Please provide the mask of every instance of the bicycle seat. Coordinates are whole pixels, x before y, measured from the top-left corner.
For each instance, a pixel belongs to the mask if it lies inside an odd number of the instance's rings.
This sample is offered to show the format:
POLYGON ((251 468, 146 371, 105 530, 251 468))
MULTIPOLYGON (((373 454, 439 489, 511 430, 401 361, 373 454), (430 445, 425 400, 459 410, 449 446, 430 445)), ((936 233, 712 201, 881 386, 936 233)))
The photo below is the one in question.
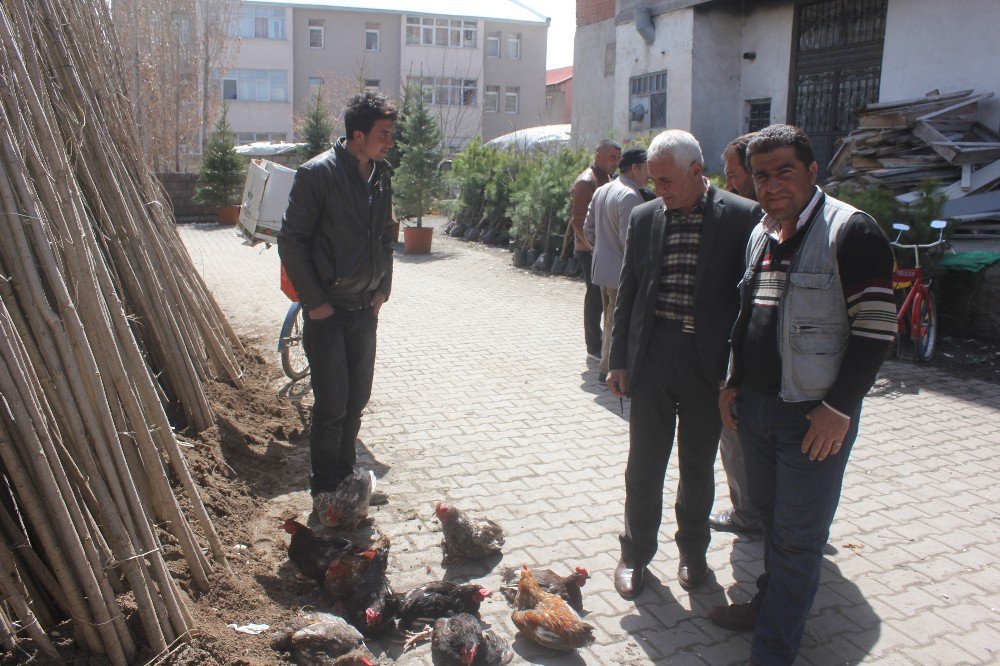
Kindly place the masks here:
POLYGON ((910 225, 903 223, 893 223, 892 228, 896 230, 906 232, 910 230, 910 225))
POLYGON ((947 225, 947 220, 934 220, 930 222, 930 227, 934 229, 944 229, 947 225))

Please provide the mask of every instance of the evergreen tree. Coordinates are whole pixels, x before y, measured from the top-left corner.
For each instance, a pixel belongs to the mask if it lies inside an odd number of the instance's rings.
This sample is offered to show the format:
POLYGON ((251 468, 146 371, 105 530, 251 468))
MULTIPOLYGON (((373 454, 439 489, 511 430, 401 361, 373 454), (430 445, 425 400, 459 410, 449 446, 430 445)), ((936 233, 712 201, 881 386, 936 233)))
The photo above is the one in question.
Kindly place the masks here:
POLYGON ((332 145, 331 137, 334 130, 334 125, 329 111, 324 102, 324 95, 322 89, 317 89, 304 116, 298 131, 306 145, 299 148, 300 160, 305 161, 330 149, 332 145))
POLYGON ((441 177, 438 166, 442 158, 442 148, 443 134, 437 122, 428 109, 423 93, 417 88, 409 90, 405 97, 403 117, 399 122, 400 128, 399 142, 401 153, 400 162, 393 179, 393 198, 397 211, 402 218, 416 218, 418 227, 422 226, 422 216, 430 211, 431 206, 441 188, 441 177))
POLYGON ((239 203, 245 176, 245 167, 239 155, 234 152, 235 136, 227 122, 228 107, 224 106, 220 118, 216 121, 213 132, 206 146, 199 172, 195 198, 197 202, 221 207, 239 203))

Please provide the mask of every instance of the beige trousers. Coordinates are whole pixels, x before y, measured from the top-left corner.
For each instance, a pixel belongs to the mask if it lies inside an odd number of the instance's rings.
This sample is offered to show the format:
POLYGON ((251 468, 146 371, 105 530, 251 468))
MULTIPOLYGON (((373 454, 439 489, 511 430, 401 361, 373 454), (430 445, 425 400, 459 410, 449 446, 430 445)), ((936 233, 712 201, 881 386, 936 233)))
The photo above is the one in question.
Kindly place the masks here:
POLYGON ((609 370, 609 361, 611 341, 611 333, 612 333, 617 296, 617 289, 602 286, 600 290, 602 302, 603 314, 603 328, 601 357, 599 365, 599 373, 603 375, 607 374, 609 370))

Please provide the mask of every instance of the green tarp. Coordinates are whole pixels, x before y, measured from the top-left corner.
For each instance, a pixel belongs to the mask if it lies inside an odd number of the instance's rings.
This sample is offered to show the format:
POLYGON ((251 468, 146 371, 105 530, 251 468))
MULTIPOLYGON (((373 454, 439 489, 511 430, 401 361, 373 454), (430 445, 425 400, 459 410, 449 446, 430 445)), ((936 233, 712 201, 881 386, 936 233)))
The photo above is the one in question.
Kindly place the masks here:
POLYGON ((1000 261, 1000 253, 984 251, 972 251, 946 255, 938 262, 937 266, 944 269, 958 271, 977 273, 1000 261))

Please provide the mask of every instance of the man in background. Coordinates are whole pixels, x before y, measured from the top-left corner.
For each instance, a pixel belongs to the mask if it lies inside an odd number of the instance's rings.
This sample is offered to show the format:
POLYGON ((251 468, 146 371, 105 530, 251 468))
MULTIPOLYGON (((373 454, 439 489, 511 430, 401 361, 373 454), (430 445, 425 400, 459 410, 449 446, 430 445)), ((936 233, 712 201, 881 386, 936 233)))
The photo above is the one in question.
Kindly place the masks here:
MULTIPOLYGON (((743 534, 755 534, 761 531, 759 516, 751 505, 748 493, 745 466, 737 432, 723 427, 719 443, 720 454, 727 479, 731 503, 731 507, 712 515, 709 520, 709 525, 713 530, 743 534)), ((731 192, 756 202, 756 193, 747 162, 747 147, 755 133, 748 133, 733 140, 726 148, 722 155, 725 168, 726 189, 731 192)))
POLYGON ((600 288, 603 311, 603 331, 601 357, 599 368, 599 382, 604 383, 609 369, 609 357, 615 305, 629 219, 632 209, 644 202, 641 189, 648 181, 648 172, 646 150, 640 147, 631 147, 623 152, 618 164, 619 177, 596 190, 590 204, 584 226, 584 238, 593 248, 592 282, 600 288))
POLYGON ((583 227, 590 202, 597 188, 609 182, 612 178, 621 155, 621 145, 606 138, 597 145, 593 161, 575 180, 571 188, 570 211, 570 221, 574 234, 574 249, 583 271, 586 287, 584 302, 584 335, 588 355, 598 359, 601 354, 602 343, 601 322, 602 307, 600 289, 592 281, 592 259, 593 247, 585 238, 583 227))

